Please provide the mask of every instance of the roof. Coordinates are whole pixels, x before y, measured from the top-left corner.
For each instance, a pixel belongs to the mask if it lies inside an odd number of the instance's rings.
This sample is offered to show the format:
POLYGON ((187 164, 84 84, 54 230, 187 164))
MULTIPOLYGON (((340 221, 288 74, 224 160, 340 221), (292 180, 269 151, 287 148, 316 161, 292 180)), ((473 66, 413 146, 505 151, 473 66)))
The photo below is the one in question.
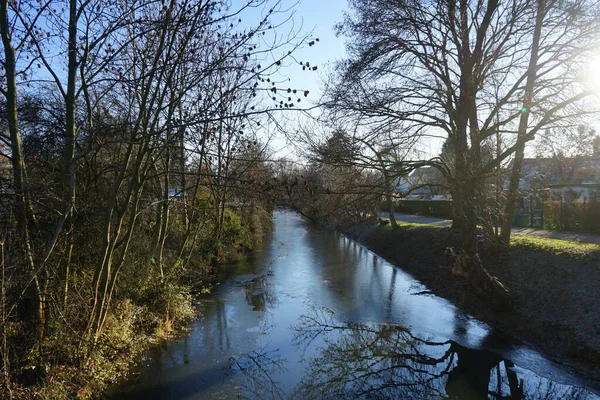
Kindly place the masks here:
POLYGON ((600 158, 586 157, 580 157, 576 158, 524 158, 521 170, 521 179, 519 188, 525 190, 529 189, 533 186, 567 185, 580 184, 600 184, 600 158))
POLYGON ((423 185, 432 184, 436 184, 438 180, 437 170, 432 167, 426 166, 417 168, 411 172, 408 176, 404 176, 400 178, 396 187, 396 190, 405 192, 416 186, 423 185))

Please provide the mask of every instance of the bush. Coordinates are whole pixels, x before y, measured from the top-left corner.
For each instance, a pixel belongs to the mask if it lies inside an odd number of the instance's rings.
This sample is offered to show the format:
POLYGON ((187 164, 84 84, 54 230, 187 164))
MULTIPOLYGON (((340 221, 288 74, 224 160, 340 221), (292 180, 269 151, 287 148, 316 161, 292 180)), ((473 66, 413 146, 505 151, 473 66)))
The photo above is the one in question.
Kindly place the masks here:
POLYGON ((143 292, 139 301, 147 306, 147 312, 145 316, 144 323, 149 327, 154 329, 156 334, 160 336, 164 336, 191 319, 195 316, 190 288, 184 285, 168 281, 163 283, 159 281, 153 281, 143 292))
MULTIPOLYGON (((450 219, 452 218, 452 201, 448 200, 399 200, 396 208, 396 212, 411 214, 425 215, 450 219)), ((387 210, 388 209, 381 209, 387 211, 387 210)))
POLYGON ((248 242, 249 238, 249 234, 242 225, 242 221, 240 216, 228 207, 225 211, 223 229, 223 244, 230 245, 237 243, 244 243, 248 242))

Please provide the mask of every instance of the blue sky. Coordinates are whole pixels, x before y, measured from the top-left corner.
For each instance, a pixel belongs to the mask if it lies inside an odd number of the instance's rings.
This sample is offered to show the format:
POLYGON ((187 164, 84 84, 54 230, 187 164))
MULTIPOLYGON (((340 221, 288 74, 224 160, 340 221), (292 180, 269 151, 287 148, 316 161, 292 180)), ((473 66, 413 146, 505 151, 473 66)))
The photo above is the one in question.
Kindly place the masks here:
MULTIPOLYGON (((289 17, 292 18, 277 30, 279 35, 286 35, 292 30, 297 31, 299 36, 310 34, 311 39, 320 39, 314 46, 305 45, 294 52, 294 60, 288 59, 273 79, 281 82, 280 87, 290 87, 303 91, 307 89, 310 93, 306 100, 302 97, 301 107, 309 107, 320 99, 322 92, 322 83, 333 69, 335 61, 345 58, 345 38, 335 36, 334 25, 342 21, 345 12, 348 8, 347 0, 281 0, 281 8, 282 12, 273 16, 272 23, 277 25, 289 17), (319 67, 316 71, 303 70, 299 62, 308 62, 313 66, 319 67)), ((271 142, 271 147, 278 152, 277 156, 293 156, 293 150, 282 136, 271 142)), ((246 12, 247 21, 251 24, 263 18, 264 9, 253 9, 246 12)), ((293 113, 282 114, 282 120, 292 120, 298 116, 293 113)), ((277 57, 287 53, 288 48, 276 50, 272 56, 277 57)), ((246 0, 233 0, 234 8, 246 0)), ((289 129, 294 129, 293 122, 288 124, 289 129)), ((276 1, 272 1, 267 6, 271 7, 276 1)))
MULTIPOLYGON (((279 87, 289 86, 296 89, 310 91, 308 98, 300 103, 304 108, 313 105, 320 99, 322 92, 322 83, 333 70, 335 61, 344 59, 346 55, 345 46, 346 37, 336 37, 333 26, 343 21, 344 15, 349 9, 348 0, 281 0, 281 10, 289 10, 288 14, 281 13, 273 18, 273 23, 280 22, 293 13, 292 20, 278 29, 280 34, 287 34, 290 29, 300 30, 302 34, 311 34, 311 38, 319 38, 319 42, 312 46, 307 45, 294 53, 295 59, 300 62, 310 62, 311 67, 317 65, 317 71, 303 71, 301 66, 291 60, 283 65, 276 79, 283 83, 279 87), (289 78, 290 82, 284 82, 289 78)), ((276 152, 275 157, 287 157, 293 159, 298 159, 293 145, 280 134, 270 141, 270 148, 276 152)), ((429 155, 434 156, 440 152, 443 140, 432 140, 424 141, 420 149, 429 155)), ((283 112, 279 119, 291 131, 297 129, 299 123, 296 118, 304 119, 300 116, 294 113, 283 112)), ((255 9, 247 16, 256 21, 262 17, 263 10, 255 9)), ((237 2, 241 2, 246 0, 233 0, 234 8, 237 2)), ((272 0, 269 7, 274 4, 276 0, 272 0)))
MULTIPOLYGON (((293 56, 297 62, 289 59, 282 65, 279 76, 274 77, 279 80, 290 79, 290 84, 297 89, 310 90, 311 94, 319 91, 319 83, 336 60, 343 59, 345 55, 345 38, 335 36, 334 25, 343 21, 344 12, 348 9, 348 0, 281 0, 279 9, 273 15, 269 22, 276 26, 282 24, 276 28, 276 34, 285 41, 286 36, 293 30, 297 36, 289 41, 294 42, 300 37, 310 34, 310 39, 319 38, 313 47, 305 43, 301 48, 294 51, 293 56), (318 71, 303 71, 298 62, 306 62, 310 62, 311 67, 318 66, 318 71)), ((266 1, 264 7, 250 8, 244 11, 242 15, 243 23, 253 26, 266 14, 266 10, 276 4, 276 0, 266 1)), ((268 61, 273 62, 273 57, 281 57, 287 53, 289 47, 274 49, 272 56, 268 61)), ((233 0, 231 10, 236 10, 248 1, 246 0, 233 0)), ((266 36, 266 42, 272 39, 266 36)))
MULTIPOLYGON (((308 61, 313 65, 319 66, 317 71, 308 73, 302 70, 298 64, 287 67, 284 73, 289 76, 292 82, 304 87, 315 95, 310 97, 316 101, 319 91, 321 78, 330 70, 335 60, 342 59, 345 55, 344 38, 335 36, 334 25, 342 21, 344 12, 348 7, 347 0, 300 0, 294 9, 294 21, 296 25, 301 23, 305 32, 313 32, 312 36, 320 39, 314 46, 299 50, 296 57, 299 61, 308 61)), ((283 5, 295 3, 290 0, 283 0, 283 5)))

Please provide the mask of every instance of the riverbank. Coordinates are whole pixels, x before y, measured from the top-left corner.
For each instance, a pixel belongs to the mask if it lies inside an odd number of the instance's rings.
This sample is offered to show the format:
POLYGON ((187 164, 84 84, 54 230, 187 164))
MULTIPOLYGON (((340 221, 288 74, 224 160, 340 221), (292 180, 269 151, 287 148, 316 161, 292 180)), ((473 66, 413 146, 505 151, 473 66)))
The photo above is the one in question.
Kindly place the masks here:
POLYGON ((155 347, 160 346, 188 331, 191 323, 202 316, 197 314, 196 297, 210 292, 219 279, 220 270, 225 265, 245 259, 270 238, 273 228, 272 211, 257 207, 250 213, 238 213, 226 208, 222 238, 217 242, 209 231, 198 236, 188 258, 183 258, 176 241, 166 241, 161 262, 164 275, 159 279, 157 258, 150 259, 137 248, 131 251, 131 260, 121 274, 123 278, 107 313, 102 332, 96 341, 86 340, 81 322, 86 320, 85 307, 75 310, 69 309, 72 324, 69 331, 50 326, 43 341, 27 354, 22 354, 23 343, 27 343, 22 324, 10 321, 0 354, 0 360, 8 347, 14 355, 10 367, 10 374, 3 373, 4 387, 0 383, 0 398, 23 399, 93 399, 109 397, 125 383, 138 366, 141 355, 155 347))
POLYGON ((514 301, 515 307, 512 311, 496 312, 487 307, 484 301, 474 294, 445 267, 444 249, 458 245, 458 235, 449 228, 430 227, 414 225, 393 230, 387 225, 380 225, 373 221, 366 222, 340 227, 340 231, 411 274, 425 285, 435 294, 451 301, 461 309, 501 331, 520 340, 589 379, 600 383, 600 249, 590 246, 568 247, 545 247, 526 240, 520 240, 511 246, 511 254, 500 256, 483 251, 481 255, 485 267, 507 287, 514 301))

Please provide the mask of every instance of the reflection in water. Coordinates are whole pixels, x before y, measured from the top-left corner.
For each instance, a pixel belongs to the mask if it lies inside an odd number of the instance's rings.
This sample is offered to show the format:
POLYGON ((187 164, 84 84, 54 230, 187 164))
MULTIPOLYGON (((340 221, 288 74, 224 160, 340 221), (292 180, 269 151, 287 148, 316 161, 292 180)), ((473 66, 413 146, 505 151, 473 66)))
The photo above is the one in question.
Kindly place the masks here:
POLYGON ((439 399, 589 399, 587 391, 555 383, 540 377, 519 377, 518 371, 512 363, 491 352, 468 349, 451 340, 440 342, 419 338, 402 326, 386 324, 339 323, 334 320, 332 312, 322 307, 313 307, 310 313, 301 317, 300 323, 294 326, 294 342, 306 352, 318 338, 323 343, 306 368, 307 372, 293 394, 292 398, 326 398, 439 399))
POLYGON ((242 382, 240 386, 241 391, 240 396, 244 398, 279 399, 286 398, 285 393, 276 380, 276 375, 288 372, 284 366, 285 360, 279 354, 278 350, 268 350, 264 348, 257 351, 253 351, 236 359, 233 369, 238 371, 242 376, 242 382))
POLYGON ((262 274, 244 283, 246 301, 252 306, 253 311, 266 311, 266 305, 273 303, 273 296, 271 292, 266 291, 267 286, 267 278, 269 274, 262 274))
POLYGON ((212 294, 200 298, 197 306, 200 318, 193 323, 188 334, 153 349, 133 387, 115 397, 121 399, 221 399, 225 398, 294 399, 396 398, 401 399, 600 399, 590 392, 537 376, 543 375, 579 386, 580 382, 524 346, 512 342, 469 317, 446 301, 431 295, 424 286, 355 242, 334 233, 314 230, 304 224, 296 214, 275 213, 275 230, 272 241, 241 263, 225 265, 220 269, 221 281, 212 294))

